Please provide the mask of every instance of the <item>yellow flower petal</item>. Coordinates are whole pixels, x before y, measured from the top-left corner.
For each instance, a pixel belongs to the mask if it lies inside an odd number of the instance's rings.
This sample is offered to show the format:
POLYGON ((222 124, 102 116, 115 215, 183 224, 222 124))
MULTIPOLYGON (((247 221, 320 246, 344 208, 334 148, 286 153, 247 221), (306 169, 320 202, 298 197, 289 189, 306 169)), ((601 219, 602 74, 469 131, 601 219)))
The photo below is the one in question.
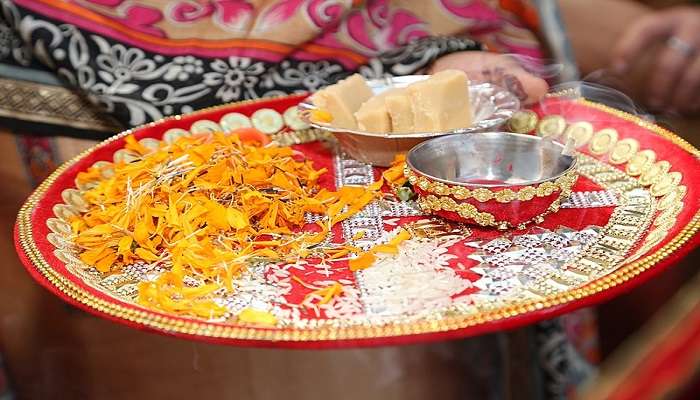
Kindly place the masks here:
POLYGON ((277 318, 272 314, 268 312, 254 309, 250 308, 244 308, 238 315, 238 320, 242 322, 252 324, 273 326, 277 324, 277 318))
POLYGON ((249 223, 247 216, 241 211, 231 207, 226 208, 226 219, 230 227, 238 230, 248 227, 249 223))
POLYGON ((131 251, 131 246, 133 242, 133 240, 131 236, 124 236, 119 240, 118 245, 118 250, 117 250, 119 254, 124 254, 131 251))

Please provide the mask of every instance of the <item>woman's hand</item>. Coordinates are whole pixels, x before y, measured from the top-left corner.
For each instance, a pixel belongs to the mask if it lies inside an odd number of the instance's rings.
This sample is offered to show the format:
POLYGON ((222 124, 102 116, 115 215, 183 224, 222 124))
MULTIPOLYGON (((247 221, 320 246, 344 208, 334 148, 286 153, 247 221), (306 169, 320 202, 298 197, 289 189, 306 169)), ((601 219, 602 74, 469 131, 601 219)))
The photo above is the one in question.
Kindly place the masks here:
POLYGON ((634 63, 641 58, 642 54, 659 45, 660 50, 654 56, 653 65, 650 71, 648 91, 646 95, 649 106, 657 110, 684 112, 696 112, 700 110, 700 7, 695 6, 672 7, 666 10, 651 12, 645 16, 632 22, 613 49, 612 67, 618 73, 623 74, 629 71, 634 63))
POLYGON ((448 69, 456 69, 465 71, 471 81, 480 82, 490 82, 506 88, 513 93, 525 104, 531 104, 540 100, 548 92, 548 85, 546 81, 526 71, 514 58, 504 55, 480 51, 466 51, 447 55, 435 61, 428 72, 433 73, 448 69))

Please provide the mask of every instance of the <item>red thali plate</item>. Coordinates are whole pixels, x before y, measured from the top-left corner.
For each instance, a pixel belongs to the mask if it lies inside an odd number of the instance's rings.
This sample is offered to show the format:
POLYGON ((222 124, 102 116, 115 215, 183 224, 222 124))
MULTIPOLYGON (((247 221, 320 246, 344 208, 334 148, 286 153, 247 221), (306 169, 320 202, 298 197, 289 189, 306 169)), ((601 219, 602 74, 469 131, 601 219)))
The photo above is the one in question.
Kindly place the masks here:
MULTIPOLYGON (((589 101, 552 98, 534 110, 544 124, 558 118, 577 140, 580 178, 562 209, 531 229, 507 232, 451 225, 424 215, 412 203, 376 202, 334 230, 333 241, 351 241, 360 248, 389 239, 400 226, 412 231, 414 238, 403 244, 398 255, 387 256, 366 270, 352 273, 345 266, 330 268, 309 263, 255 267, 242 276, 239 291, 221 300, 234 314, 247 307, 263 309, 277 316, 275 327, 244 324, 234 318, 214 321, 154 311, 136 303, 135 288, 147 273, 141 270, 104 274, 80 263, 71 247, 67 218, 79 211, 80 193, 75 182, 77 174, 99 161, 113 161, 127 134, 161 141, 166 131, 175 136, 179 129, 213 129, 232 113, 249 117, 261 109, 272 110, 286 123, 277 140, 293 145, 318 167, 327 167, 329 172, 318 182, 329 189, 348 184, 369 184, 377 178, 379 171, 344 156, 332 142, 281 115, 305 98, 301 95, 230 104, 152 123, 115 136, 62 165, 33 193, 19 213, 15 230, 16 249, 28 271, 38 282, 69 303, 100 316, 133 327, 189 339, 243 346, 326 348, 398 344, 466 337, 525 325, 606 300, 648 280, 691 251, 699 242, 695 234, 699 228, 700 152, 669 131, 631 115, 589 101), (310 307, 298 306, 310 290, 289 278, 293 275, 318 286, 341 281, 344 293, 330 304, 310 307)), ((228 123, 241 120, 229 116, 228 123)))

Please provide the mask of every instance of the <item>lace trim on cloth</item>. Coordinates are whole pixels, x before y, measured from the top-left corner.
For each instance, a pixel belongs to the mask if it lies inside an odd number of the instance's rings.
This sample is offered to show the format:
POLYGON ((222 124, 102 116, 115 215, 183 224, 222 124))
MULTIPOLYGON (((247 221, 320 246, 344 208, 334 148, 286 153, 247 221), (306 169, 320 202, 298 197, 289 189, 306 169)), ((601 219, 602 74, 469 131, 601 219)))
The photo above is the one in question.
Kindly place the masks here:
POLYGON ((63 87, 47 85, 31 82, 0 78, 0 105, 0 117, 36 123, 56 125, 101 132, 117 133, 121 127, 99 112, 75 92, 63 87))

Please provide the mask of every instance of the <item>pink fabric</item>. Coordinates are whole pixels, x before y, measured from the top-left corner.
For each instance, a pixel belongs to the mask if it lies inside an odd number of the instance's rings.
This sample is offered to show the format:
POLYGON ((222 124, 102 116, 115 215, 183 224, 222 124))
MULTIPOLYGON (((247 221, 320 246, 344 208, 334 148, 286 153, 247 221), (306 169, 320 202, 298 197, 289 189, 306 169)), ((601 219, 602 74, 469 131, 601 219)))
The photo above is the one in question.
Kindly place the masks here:
MULTIPOLYGON (((148 0, 73 0, 65 3, 46 0, 14 0, 17 4, 42 14, 150 51, 168 55, 183 54, 206 56, 241 55, 241 46, 221 47, 221 41, 240 39, 277 42, 291 47, 287 54, 255 54, 263 60, 273 62, 291 54, 302 45, 313 44, 335 49, 344 49, 365 57, 372 57, 383 51, 399 47, 414 39, 435 34, 457 36, 462 35, 487 43, 492 50, 504 53, 513 53, 541 58, 542 53, 534 33, 528 30, 524 19, 499 2, 478 0, 465 1, 449 0, 396 1, 384 0, 351 1, 347 0, 266 0, 254 2, 243 0, 172 0, 164 7, 162 1, 148 0), (182 40, 195 41, 197 45, 185 47, 179 44, 182 40)), ((337 55, 325 54, 326 58, 333 58, 346 64, 359 63, 337 55)))

